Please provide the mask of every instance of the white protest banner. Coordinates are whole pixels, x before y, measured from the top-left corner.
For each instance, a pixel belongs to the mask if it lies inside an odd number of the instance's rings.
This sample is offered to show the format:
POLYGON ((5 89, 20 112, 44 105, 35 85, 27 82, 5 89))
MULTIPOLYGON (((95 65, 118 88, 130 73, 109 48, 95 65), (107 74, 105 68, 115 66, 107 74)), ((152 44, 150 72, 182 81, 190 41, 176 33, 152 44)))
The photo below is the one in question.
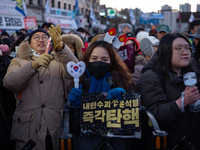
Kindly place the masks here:
POLYGON ((25 28, 24 21, 24 17, 22 16, 15 16, 1 15, 0 18, 0 28, 3 29, 13 29, 17 30, 18 29, 25 28))

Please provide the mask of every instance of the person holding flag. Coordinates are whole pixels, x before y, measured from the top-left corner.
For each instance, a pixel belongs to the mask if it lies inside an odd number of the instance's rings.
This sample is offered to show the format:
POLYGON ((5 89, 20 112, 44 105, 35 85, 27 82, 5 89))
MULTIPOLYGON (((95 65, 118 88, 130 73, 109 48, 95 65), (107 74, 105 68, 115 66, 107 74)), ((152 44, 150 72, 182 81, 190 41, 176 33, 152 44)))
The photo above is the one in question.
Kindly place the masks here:
POLYGON ((69 48, 69 47, 62 42, 61 34, 61 30, 58 24, 55 28, 52 24, 48 32, 42 29, 37 29, 30 33, 28 41, 20 43, 17 53, 16 58, 14 58, 9 66, 3 82, 4 86, 14 92, 17 99, 16 104, 16 109, 13 116, 13 121, 11 135, 11 139, 16 142, 16 150, 21 150, 24 145, 31 139, 36 143, 36 147, 32 150, 59 150, 59 137, 62 133, 62 123, 61 125, 62 112, 65 102, 65 86, 67 83, 67 79, 72 77, 68 74, 65 65, 70 61, 77 63, 78 61, 75 56, 69 48), (46 48, 49 37, 51 37, 54 46, 54 50, 51 54, 45 53, 46 48))

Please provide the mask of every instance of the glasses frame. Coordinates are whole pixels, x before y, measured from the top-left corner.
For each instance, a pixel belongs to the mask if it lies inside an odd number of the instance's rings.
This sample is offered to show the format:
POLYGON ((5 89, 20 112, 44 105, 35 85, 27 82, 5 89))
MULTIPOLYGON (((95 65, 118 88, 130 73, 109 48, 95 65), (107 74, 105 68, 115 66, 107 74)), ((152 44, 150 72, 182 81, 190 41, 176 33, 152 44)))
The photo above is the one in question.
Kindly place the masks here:
POLYGON ((44 41, 48 41, 47 40, 50 38, 46 35, 44 35, 40 36, 38 35, 34 35, 33 38, 35 41, 38 41, 41 39, 44 41), (39 38, 38 40, 35 39, 36 36, 40 37, 39 38), (44 39, 44 37, 47 37, 47 39, 45 40, 44 39))
POLYGON ((185 50, 188 54, 189 51, 191 54, 192 50, 192 47, 189 47, 188 51, 185 47, 178 47, 173 49, 180 53, 184 52, 185 50), (181 48, 180 50, 178 49, 181 48))

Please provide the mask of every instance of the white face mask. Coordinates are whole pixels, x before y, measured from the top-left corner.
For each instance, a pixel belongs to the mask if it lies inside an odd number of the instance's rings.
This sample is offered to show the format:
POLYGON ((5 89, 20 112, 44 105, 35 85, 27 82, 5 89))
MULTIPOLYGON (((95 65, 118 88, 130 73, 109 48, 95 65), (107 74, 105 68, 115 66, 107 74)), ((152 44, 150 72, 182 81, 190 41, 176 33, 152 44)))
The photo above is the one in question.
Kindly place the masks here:
POLYGON ((39 57, 41 54, 32 49, 31 50, 32 54, 36 57, 39 57))

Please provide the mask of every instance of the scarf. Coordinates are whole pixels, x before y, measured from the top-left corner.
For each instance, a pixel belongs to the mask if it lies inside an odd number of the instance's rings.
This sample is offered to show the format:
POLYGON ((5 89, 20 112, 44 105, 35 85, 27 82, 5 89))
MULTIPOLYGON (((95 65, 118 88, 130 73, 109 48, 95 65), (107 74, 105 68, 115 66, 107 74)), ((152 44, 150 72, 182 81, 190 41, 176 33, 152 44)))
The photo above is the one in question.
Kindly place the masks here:
POLYGON ((102 78, 99 80, 98 80, 93 76, 91 76, 88 69, 86 69, 86 72, 89 77, 91 77, 91 82, 90 86, 89 91, 88 93, 103 92, 108 92, 110 90, 110 86, 108 82, 107 83, 106 79, 111 76, 111 73, 109 72, 102 78))

